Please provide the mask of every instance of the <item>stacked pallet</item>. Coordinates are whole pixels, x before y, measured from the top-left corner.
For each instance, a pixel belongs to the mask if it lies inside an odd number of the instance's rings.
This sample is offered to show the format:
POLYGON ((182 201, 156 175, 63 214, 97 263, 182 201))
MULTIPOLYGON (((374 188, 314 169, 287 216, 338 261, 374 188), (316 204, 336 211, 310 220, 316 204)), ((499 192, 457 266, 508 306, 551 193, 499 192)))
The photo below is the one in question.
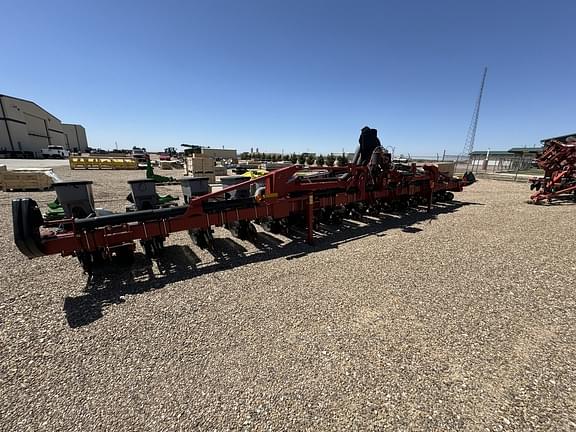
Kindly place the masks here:
POLYGON ((118 157, 80 156, 71 156, 69 159, 70 169, 110 169, 114 170, 137 169, 139 168, 137 159, 129 157, 118 157))
POLYGON ((215 163, 213 159, 209 158, 199 157, 195 154, 193 154, 192 157, 185 157, 185 175, 193 177, 207 177, 210 183, 215 183, 215 163))
POLYGON ((427 162, 423 163, 416 163, 417 167, 421 167, 424 165, 432 165, 437 167, 440 173, 444 175, 449 177, 453 177, 454 176, 455 168, 455 162, 427 162))
POLYGON ((439 172, 449 177, 453 177, 454 176, 455 168, 455 162, 436 162, 432 164, 435 165, 439 170, 439 172))
POLYGON ((179 161, 175 160, 161 160, 157 163, 160 169, 169 170, 178 168, 179 161))
POLYGON ((39 190, 43 191, 52 188, 53 183, 60 180, 50 168, 38 168, 6 170, 6 166, 0 166, 0 188, 4 191, 26 191, 39 190))
POLYGON ((227 168, 224 166, 215 166, 214 169, 215 175, 218 176, 227 176, 227 168))
POLYGON ((260 167, 260 169, 268 171, 273 171, 279 169, 288 167, 294 165, 290 162, 264 162, 260 167))

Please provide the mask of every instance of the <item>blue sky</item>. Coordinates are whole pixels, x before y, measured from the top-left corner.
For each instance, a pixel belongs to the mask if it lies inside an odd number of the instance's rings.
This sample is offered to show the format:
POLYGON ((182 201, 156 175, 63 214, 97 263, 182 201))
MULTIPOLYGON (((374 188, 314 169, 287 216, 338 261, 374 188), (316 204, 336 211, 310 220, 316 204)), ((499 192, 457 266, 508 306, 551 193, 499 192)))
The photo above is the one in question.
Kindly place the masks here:
POLYGON ((535 144, 542 138, 576 131, 574 102, 576 98, 575 1, 272 1, 44 1, 18 2, 2 0, 2 40, 0 54, 0 93, 33 100, 64 121, 85 125, 91 146, 104 148, 140 146, 156 149, 188 143, 245 150, 258 147, 262 151, 354 151, 361 126, 377 127, 383 144, 414 155, 431 155, 438 152, 459 153, 463 147, 484 65, 489 68, 476 145, 476 149, 496 149, 535 144))

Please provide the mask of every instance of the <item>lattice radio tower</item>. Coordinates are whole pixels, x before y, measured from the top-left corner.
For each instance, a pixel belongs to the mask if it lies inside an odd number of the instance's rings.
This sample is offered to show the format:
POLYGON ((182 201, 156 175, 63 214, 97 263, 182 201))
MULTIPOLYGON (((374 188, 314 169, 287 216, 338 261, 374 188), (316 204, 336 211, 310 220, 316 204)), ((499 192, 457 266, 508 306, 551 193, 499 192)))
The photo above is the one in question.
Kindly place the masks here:
POLYGON ((474 148, 475 139, 477 128, 480 109, 487 72, 487 67, 485 67, 483 73, 481 83, 480 90, 475 106, 471 122, 468 131, 462 155, 469 160, 469 156, 472 152, 474 148))

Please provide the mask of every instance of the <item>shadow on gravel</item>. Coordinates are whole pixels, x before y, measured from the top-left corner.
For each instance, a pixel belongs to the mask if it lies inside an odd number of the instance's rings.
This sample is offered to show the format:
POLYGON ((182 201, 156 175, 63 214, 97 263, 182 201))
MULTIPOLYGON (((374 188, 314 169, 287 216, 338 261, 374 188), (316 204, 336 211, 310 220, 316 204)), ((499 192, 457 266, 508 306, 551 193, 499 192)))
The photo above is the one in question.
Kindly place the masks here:
POLYGON ((64 309, 69 326, 75 328, 89 324, 103 317, 103 310, 110 305, 123 303, 125 295, 134 295, 161 288, 169 284, 239 266, 281 258, 289 260, 301 258, 311 253, 337 248, 341 244, 374 235, 383 236, 387 229, 401 228, 403 232, 415 234, 426 229, 412 226, 427 220, 429 224, 440 215, 454 212, 467 205, 482 205, 475 203, 455 201, 434 205, 430 212, 420 209, 411 209, 402 213, 383 214, 379 217, 365 217, 361 223, 356 221, 345 221, 344 225, 338 228, 322 226, 315 233, 315 245, 309 245, 304 241, 305 233, 296 231, 292 236, 296 241, 285 244, 272 235, 260 232, 253 243, 259 251, 248 254, 246 248, 229 238, 214 238, 214 254, 215 261, 204 265, 189 246, 167 246, 161 256, 153 261, 148 259, 141 253, 136 253, 133 265, 128 268, 113 266, 101 268, 88 279, 85 294, 77 297, 67 297, 64 302, 64 309))

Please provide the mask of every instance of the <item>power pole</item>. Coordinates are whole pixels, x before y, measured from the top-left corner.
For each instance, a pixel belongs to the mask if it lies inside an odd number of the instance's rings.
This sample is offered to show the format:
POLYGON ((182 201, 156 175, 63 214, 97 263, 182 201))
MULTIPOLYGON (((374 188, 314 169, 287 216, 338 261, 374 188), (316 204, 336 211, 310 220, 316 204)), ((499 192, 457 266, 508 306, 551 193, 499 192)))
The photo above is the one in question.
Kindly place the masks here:
POLYGON ((483 72, 479 94, 476 102, 471 122, 468 131, 465 144, 463 151, 463 156, 467 158, 468 162, 466 169, 467 172, 470 158, 470 154, 473 152, 477 128, 480 109, 485 83, 487 72, 487 67, 485 67, 483 72))

